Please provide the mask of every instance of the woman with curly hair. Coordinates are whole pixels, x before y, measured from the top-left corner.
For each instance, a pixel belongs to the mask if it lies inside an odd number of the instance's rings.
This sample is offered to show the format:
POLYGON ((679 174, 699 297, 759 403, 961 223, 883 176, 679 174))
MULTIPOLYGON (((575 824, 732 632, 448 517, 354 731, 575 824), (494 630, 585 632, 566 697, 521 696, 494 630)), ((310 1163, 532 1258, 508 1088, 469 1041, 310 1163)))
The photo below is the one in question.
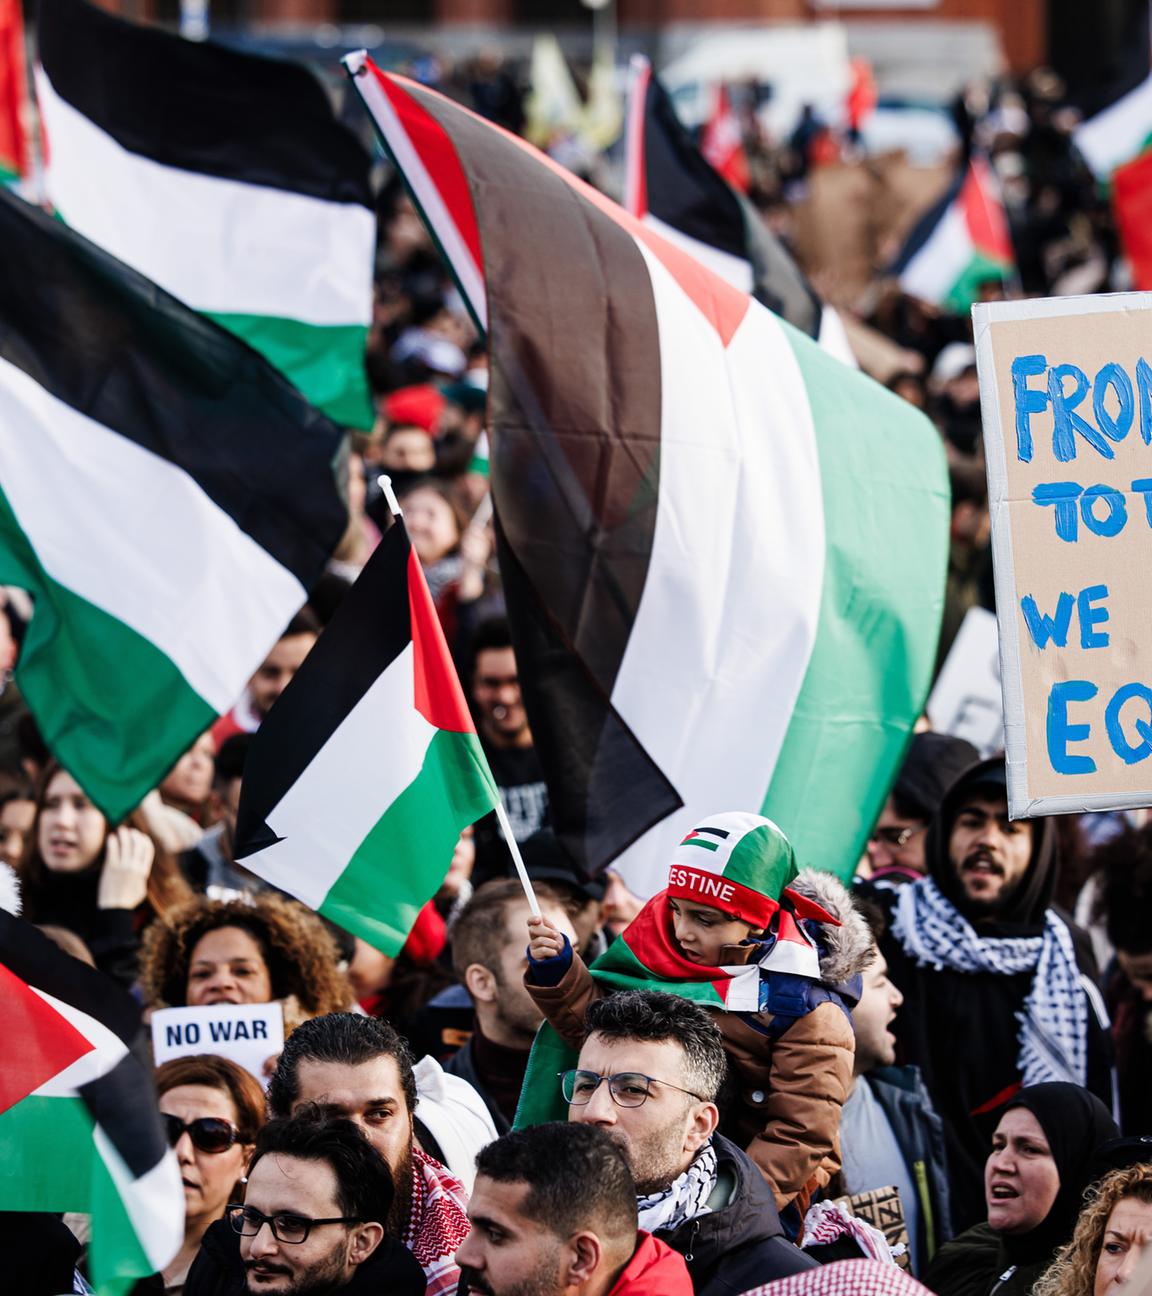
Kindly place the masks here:
POLYGON ((316 915, 295 902, 269 893, 247 900, 213 901, 201 897, 172 911, 146 931, 141 956, 141 986, 148 1008, 229 1004, 281 1002, 284 1008, 286 1033, 308 1018, 346 1009, 353 1003, 353 992, 339 967, 336 941, 316 915))
POLYGON ((158 845, 138 811, 114 829, 71 775, 56 763, 48 764, 39 783, 35 815, 20 868, 25 917, 35 923, 65 928, 85 942, 98 968, 126 986, 136 977, 139 930, 154 916, 163 916, 174 906, 186 902, 192 893, 171 856, 158 845))
POLYGON ((1071 1242, 1060 1251, 1056 1261, 1035 1287, 1033 1296, 1108 1296, 1114 1287, 1126 1284, 1144 1248, 1152 1237, 1152 1164, 1145 1163, 1114 1171, 1101 1181, 1092 1192, 1076 1226, 1071 1242))

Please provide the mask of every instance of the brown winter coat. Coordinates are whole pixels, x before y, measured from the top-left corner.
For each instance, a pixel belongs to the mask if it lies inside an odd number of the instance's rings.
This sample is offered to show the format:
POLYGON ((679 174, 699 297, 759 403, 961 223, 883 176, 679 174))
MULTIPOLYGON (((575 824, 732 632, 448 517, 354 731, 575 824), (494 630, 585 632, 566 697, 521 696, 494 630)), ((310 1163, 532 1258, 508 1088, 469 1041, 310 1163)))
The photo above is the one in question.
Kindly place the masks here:
MULTIPOLYGON (((728 1057, 739 1086, 739 1104, 726 1114, 725 1130, 746 1149, 772 1189, 779 1210, 798 1198, 803 1209, 812 1193, 826 1185, 840 1165, 838 1128, 853 1074, 854 1038, 849 1018, 838 1004, 826 1001, 793 1023, 775 1042, 749 1023, 770 1024, 770 1014, 741 1014, 715 1009, 728 1057)), ((812 897, 843 922, 840 928, 826 927, 829 950, 820 963, 827 984, 842 983, 861 973, 871 957, 871 938, 844 888, 831 875, 804 871, 792 885, 796 891, 812 897)), ((585 1037, 584 1018, 589 1004, 606 993, 577 954, 558 986, 532 984, 530 968, 525 978, 526 989, 564 1042, 578 1051, 585 1037)), ((734 964, 747 957, 748 947, 729 947, 734 964)))

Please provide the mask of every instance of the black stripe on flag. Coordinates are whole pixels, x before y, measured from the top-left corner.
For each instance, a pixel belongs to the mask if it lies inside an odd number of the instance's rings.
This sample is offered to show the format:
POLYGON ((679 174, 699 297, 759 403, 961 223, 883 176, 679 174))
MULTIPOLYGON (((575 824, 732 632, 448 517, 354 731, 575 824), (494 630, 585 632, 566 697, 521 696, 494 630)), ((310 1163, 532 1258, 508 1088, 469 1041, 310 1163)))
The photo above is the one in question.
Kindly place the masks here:
POLYGON ((325 200, 373 206, 369 184, 370 158, 354 135, 336 119, 325 90, 305 66, 237 51, 211 42, 192 42, 157 28, 133 24, 81 0, 39 0, 37 25, 40 61, 54 89, 68 103, 131 152, 161 164, 211 176, 271 187, 325 200))
POLYGON ((78 1088, 79 1094, 95 1120, 134 1176, 138 1179, 158 1165, 166 1153, 168 1146, 158 1112, 155 1089, 148 1073, 135 1056, 127 1054, 109 1072, 78 1088))
MULTIPOLYGON (((347 527, 347 509, 336 480, 346 448, 343 431, 313 407, 258 353, 107 253, 23 201, 0 190, 0 247, 4 255, 0 280, 0 355, 61 401, 181 469, 256 542, 310 589, 347 527)), ((23 429, 6 428, 2 434, 16 437, 23 429)))
MULTIPOLYGON (((330 623, 256 733, 246 763, 236 827, 236 857, 243 858, 269 846, 278 840, 267 824, 267 818, 375 682, 412 641, 408 583, 409 540, 403 523, 392 523, 330 623)), ((381 753, 387 751, 388 731, 385 724, 379 732, 381 753)))
POLYGON ((889 268, 888 274, 898 277, 928 242, 949 209, 958 199, 967 174, 967 162, 963 162, 945 193, 916 223, 907 237, 899 253, 889 268))
POLYGON ((713 827, 703 826, 694 830, 696 834, 706 833, 726 840, 730 834, 727 830, 723 830, 713 827))
POLYGON ((648 212, 687 237, 750 263, 754 297, 772 311, 812 337, 818 336, 823 306, 790 254, 766 227, 751 202, 732 188, 704 157, 677 115, 671 98, 653 72, 649 80, 644 104, 643 161, 648 212))
MULTIPOLYGON (((100 1022, 131 1048, 140 1036, 140 1009, 131 996, 103 974, 65 953, 31 924, 0 909, 0 962, 28 985, 72 1006, 100 1022)), ((12 1048, 12 1040, 2 1042, 5 1048, 12 1048)))

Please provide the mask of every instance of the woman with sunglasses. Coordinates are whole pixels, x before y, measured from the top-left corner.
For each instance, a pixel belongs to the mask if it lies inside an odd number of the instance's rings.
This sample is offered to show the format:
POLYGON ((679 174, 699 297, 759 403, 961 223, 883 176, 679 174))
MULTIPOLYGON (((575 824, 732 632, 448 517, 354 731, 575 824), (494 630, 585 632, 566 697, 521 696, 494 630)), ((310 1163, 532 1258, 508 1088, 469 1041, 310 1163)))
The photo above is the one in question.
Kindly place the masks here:
POLYGON ((187 1274, 209 1224, 221 1218, 226 1206, 241 1196, 237 1191, 253 1149, 255 1138, 265 1119, 265 1095, 253 1075, 231 1061, 211 1054, 174 1059, 160 1066, 155 1075, 162 1119, 178 1160, 185 1196, 185 1233, 182 1248, 163 1273, 164 1291, 169 1296, 182 1292, 187 1274))

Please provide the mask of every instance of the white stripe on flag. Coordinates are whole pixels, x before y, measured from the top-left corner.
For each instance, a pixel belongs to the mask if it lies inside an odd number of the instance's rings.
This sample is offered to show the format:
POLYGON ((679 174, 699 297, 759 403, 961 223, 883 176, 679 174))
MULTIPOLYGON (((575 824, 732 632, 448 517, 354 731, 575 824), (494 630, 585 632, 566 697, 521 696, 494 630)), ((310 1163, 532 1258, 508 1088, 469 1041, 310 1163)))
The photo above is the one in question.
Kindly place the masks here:
POLYGON ((677 789, 692 796, 684 808, 647 833, 615 862, 638 894, 651 894, 664 884, 668 859, 685 832, 711 812, 760 807, 813 649, 823 589, 825 537, 820 469, 810 405, 792 348, 773 314, 753 301, 728 348, 655 257, 642 247, 652 278, 660 340, 663 391, 658 515, 645 589, 611 701, 677 789))
POLYGON ((1073 136, 1075 144, 1096 176, 1107 181, 1116 168, 1133 159, 1143 151, 1145 142, 1152 133, 1152 75, 1131 91, 1077 128, 1073 136))
POLYGON ((222 712, 232 704, 276 637, 307 596, 303 586, 174 464, 99 424, 49 393, 19 368, 0 357, 0 482, 18 521, 50 578, 126 624, 165 653, 205 702, 222 712), (236 588, 246 591, 243 600, 233 598, 236 588))
POLYGON ((751 294, 754 285, 753 270, 749 261, 687 235, 648 212, 642 218, 644 223, 666 240, 686 252, 722 279, 746 294, 751 294))
POLYGON ((118 1192, 125 1211, 132 1223, 138 1240, 154 1270, 159 1272, 172 1261, 183 1242, 185 1210, 180 1168, 174 1152, 168 1149, 157 1164, 138 1178, 134 1176, 102 1128, 96 1125, 93 1134, 95 1146, 118 1192))
POLYGON ((427 749, 437 731, 414 707, 414 650, 410 643, 378 678, 317 754, 268 818, 268 825, 282 840, 243 861, 244 865, 317 910, 363 841, 396 798, 413 782, 422 768, 427 749))
POLYGON ((371 270, 375 241, 375 215, 361 205, 329 202, 277 189, 204 175, 163 165, 129 151, 57 94, 41 68, 36 82, 50 147, 46 181, 49 197, 67 224, 198 311, 283 318, 321 326, 369 324, 372 310, 371 270))
POLYGON ((29 986, 33 993, 68 1021, 76 1030, 93 1044, 93 1050, 83 1055, 62 1071, 52 1077, 35 1091, 37 1097, 74 1097, 80 1087, 108 1073, 115 1068, 128 1051, 122 1040, 103 1023, 71 1005, 34 986, 29 986))
POLYGON ((461 290, 481 328, 487 328, 486 288, 483 271, 473 257, 438 189, 371 68, 365 50, 346 55, 344 63, 355 78, 355 86, 396 159, 399 170, 411 187, 426 220, 431 226, 460 285, 461 290))
POLYGON ((926 242, 909 262, 901 273, 899 280, 901 288, 907 293, 928 302, 939 304, 945 300, 972 260, 974 250, 963 213, 958 204, 952 204, 926 242))

